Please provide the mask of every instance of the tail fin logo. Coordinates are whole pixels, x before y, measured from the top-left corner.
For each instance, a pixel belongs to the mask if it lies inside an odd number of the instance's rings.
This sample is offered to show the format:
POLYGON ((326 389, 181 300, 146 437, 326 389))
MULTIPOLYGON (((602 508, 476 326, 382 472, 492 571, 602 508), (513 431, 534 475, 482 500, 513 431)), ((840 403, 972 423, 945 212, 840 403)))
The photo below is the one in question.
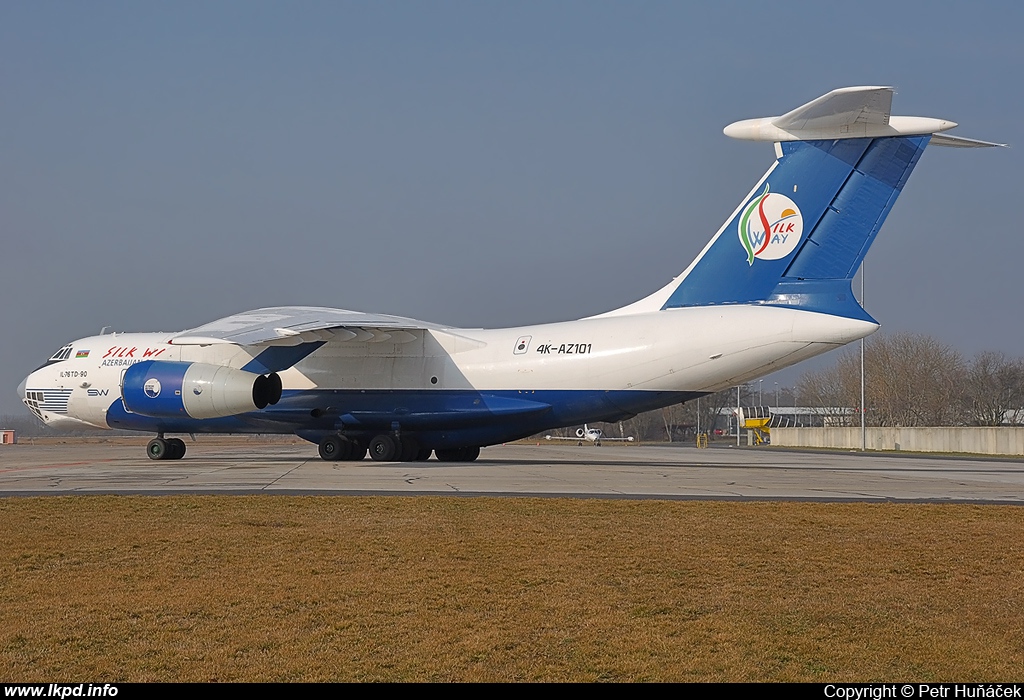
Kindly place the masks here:
POLYGON ((782 259, 794 251, 801 239, 803 231, 803 221, 801 212, 793 200, 781 194, 769 192, 768 183, 761 194, 754 197, 744 210, 738 225, 738 233, 740 241, 747 254, 748 265, 752 266, 755 259, 774 260, 782 259))

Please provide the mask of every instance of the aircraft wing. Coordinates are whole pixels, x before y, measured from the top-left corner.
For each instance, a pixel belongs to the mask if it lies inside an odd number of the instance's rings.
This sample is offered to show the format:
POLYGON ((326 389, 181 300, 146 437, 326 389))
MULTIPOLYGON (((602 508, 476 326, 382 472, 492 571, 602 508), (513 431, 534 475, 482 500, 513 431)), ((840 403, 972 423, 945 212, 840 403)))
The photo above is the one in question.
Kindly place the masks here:
POLYGON ((293 346, 308 343, 338 341, 373 342, 410 342, 418 336, 411 332, 431 329, 444 330, 444 327, 411 319, 383 314, 372 314, 332 308, 295 306, 264 308, 232 315, 173 336, 169 342, 176 345, 205 345, 218 344, 282 346, 293 346))

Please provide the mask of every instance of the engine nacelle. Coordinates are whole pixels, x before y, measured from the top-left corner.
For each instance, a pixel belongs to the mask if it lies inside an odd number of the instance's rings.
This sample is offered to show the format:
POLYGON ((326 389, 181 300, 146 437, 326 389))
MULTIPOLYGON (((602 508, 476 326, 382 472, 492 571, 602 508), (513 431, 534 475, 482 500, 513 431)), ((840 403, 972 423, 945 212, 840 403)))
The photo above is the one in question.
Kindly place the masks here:
POLYGON ((150 417, 188 417, 196 419, 216 418, 236 415, 264 408, 280 401, 282 384, 278 374, 261 375, 228 367, 208 364, 149 360, 133 364, 125 371, 121 391, 123 401, 127 411, 150 417))
POLYGON ((586 433, 583 428, 578 428, 576 432, 577 437, 581 439, 585 437, 586 433))

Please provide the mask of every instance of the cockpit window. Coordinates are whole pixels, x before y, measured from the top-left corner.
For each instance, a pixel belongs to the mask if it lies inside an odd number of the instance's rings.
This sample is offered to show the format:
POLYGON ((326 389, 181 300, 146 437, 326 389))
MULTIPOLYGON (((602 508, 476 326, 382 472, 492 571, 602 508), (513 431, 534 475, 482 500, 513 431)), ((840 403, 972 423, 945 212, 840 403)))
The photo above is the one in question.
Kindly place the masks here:
POLYGON ((68 359, 70 356, 73 348, 73 344, 68 344, 63 347, 51 356, 49 362, 54 362, 68 359))

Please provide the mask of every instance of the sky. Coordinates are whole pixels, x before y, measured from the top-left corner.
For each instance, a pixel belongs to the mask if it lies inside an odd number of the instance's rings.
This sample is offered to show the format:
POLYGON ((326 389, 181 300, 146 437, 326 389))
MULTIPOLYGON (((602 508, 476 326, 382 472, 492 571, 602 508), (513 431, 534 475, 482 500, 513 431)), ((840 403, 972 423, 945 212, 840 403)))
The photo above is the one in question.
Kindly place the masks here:
MULTIPOLYGON (((945 118, 962 124, 952 134, 1016 144, 1024 110, 1024 5, 1014 2, 928 3, 598 2, 45 2, 9 0, 0 4, 0 289, 4 319, 0 337, 0 413, 21 413, 17 383, 66 342, 109 328, 120 331, 177 331, 255 307, 300 304, 389 313, 466 327, 501 327, 585 317, 627 304, 661 287, 689 264, 775 158, 770 144, 732 141, 721 130, 737 119, 780 114, 839 86, 890 85, 897 89, 892 113, 945 118)), ((968 355, 987 349, 1024 356, 1021 216, 1024 145, 1006 150, 928 149, 866 259, 867 310, 888 330, 931 334, 968 355)), ((809 364, 765 380, 792 383, 809 364)))

